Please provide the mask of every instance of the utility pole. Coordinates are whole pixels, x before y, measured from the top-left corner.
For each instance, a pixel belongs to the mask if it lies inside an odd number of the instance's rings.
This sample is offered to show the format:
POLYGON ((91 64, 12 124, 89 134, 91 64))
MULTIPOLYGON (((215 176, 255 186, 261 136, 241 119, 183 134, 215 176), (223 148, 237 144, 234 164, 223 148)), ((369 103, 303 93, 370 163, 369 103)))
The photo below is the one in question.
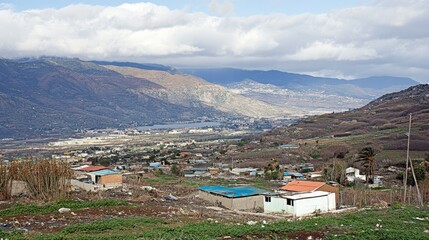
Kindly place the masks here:
POLYGON ((407 148, 406 165, 403 182, 404 188, 404 196, 403 201, 404 205, 406 203, 407 189, 407 183, 408 173, 409 155, 410 138, 411 132, 411 125, 412 115, 410 112, 409 119, 409 127, 407 137, 408 135, 407 148))
POLYGON ((418 184, 413 166, 411 158, 409 156, 410 141, 411 131, 411 125, 412 115, 410 112, 409 123, 408 137, 407 148, 407 158, 405 174, 404 183, 404 203, 406 202, 407 190, 407 186, 406 186, 408 174, 407 175, 408 169, 408 164, 410 164, 411 169, 413 176, 414 181, 415 183, 418 196, 418 202, 420 206, 423 206, 423 203, 421 195, 418 184))

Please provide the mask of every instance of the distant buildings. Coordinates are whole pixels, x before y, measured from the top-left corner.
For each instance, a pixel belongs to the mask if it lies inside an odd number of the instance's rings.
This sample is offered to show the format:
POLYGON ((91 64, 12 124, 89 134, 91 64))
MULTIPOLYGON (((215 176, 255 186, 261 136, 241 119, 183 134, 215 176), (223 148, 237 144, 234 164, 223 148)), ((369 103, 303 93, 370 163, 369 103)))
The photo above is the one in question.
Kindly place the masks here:
POLYGON ((305 178, 303 174, 302 173, 294 172, 285 171, 283 174, 283 180, 287 181, 298 180, 305 180, 305 178))
POLYGON ((357 180, 366 181, 366 176, 360 174, 360 170, 356 168, 350 167, 346 169, 346 178, 348 182, 355 182, 357 180))

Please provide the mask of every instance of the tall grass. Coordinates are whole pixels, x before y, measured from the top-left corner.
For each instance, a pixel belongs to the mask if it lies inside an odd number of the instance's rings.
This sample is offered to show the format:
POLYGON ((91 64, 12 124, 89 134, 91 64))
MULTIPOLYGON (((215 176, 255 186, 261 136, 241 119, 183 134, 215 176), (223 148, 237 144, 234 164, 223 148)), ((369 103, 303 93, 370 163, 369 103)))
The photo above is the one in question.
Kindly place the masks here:
MULTIPOLYGON (((68 191, 70 188, 70 178, 72 177, 73 173, 67 163, 63 161, 58 161, 51 159, 32 159, 28 160, 17 160, 13 161, 8 165, 3 166, 4 170, 0 170, 8 173, 7 175, 9 183, 14 180, 23 181, 26 186, 28 197, 37 200, 49 201, 65 199, 68 191)), ((8 188, 3 187, 1 190, 8 191, 8 188)))
POLYGON ((11 195, 11 187, 12 181, 10 172, 9 165, 6 164, 2 162, 0 162, 0 200, 6 200, 10 199, 11 195))

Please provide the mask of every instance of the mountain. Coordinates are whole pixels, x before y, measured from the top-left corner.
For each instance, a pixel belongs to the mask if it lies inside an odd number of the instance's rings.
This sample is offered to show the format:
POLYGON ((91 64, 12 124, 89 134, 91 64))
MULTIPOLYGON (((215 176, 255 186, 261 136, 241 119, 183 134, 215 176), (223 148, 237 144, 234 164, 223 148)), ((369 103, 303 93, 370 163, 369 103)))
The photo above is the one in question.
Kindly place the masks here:
POLYGON ((179 105, 163 101, 143 93, 140 89, 147 91, 161 91, 163 87, 147 80, 140 78, 125 76, 97 64, 76 59, 56 58, 38 58, 34 59, 8 60, 0 59, 0 136, 23 136, 41 134, 47 131, 65 132, 83 128, 99 128, 149 124, 167 121, 190 120, 203 116, 218 116, 224 114, 208 106, 200 105, 196 108, 179 105))
POLYGON ((409 78, 384 76, 349 80, 330 78, 317 77, 301 74, 297 74, 278 71, 273 70, 269 71, 247 70, 228 68, 213 69, 182 69, 179 71, 200 77, 210 82, 225 86, 237 93, 279 106, 286 106, 306 111, 311 114, 323 112, 342 111, 361 106, 378 97, 384 94, 405 89, 419 83, 409 78))
POLYGON ((370 89, 379 90, 386 88, 390 88, 393 86, 409 86, 416 85, 419 83, 409 78, 385 76, 373 77, 350 80, 346 80, 334 78, 315 77, 308 75, 291 73, 274 70, 265 71, 257 70, 246 70, 230 68, 213 68, 211 69, 182 69, 179 71, 200 77, 210 82, 222 85, 226 85, 239 82, 246 80, 252 80, 264 84, 269 84, 293 90, 302 89, 303 87, 312 88, 316 88, 322 86, 351 85, 362 88, 366 88, 370 89))
POLYGON ((194 76, 181 74, 170 71, 163 71, 148 69, 143 66, 125 66, 121 64, 112 63, 103 66, 109 69, 115 71, 125 76, 143 78, 162 87, 162 89, 141 89, 137 91, 163 101, 172 103, 187 107, 197 107, 202 105, 211 107, 219 111, 237 115, 252 117, 272 117, 285 116, 298 113, 298 111, 291 109, 278 107, 256 100, 233 93, 226 88, 203 80, 194 76))
POLYGON ((240 82, 229 84, 226 86, 233 92, 250 98, 262 100, 272 105, 281 107, 288 106, 309 115, 320 114, 335 111, 335 112, 342 111, 346 111, 352 108, 358 108, 368 103, 368 99, 363 99, 344 96, 328 93, 324 91, 308 89, 309 90, 290 90, 286 88, 282 88, 271 84, 263 84, 250 80, 245 80, 240 82))
POLYGON ((22 137, 49 134, 58 134, 65 135, 77 129, 92 128, 124 127, 176 121, 188 121, 203 117, 245 116, 254 117, 274 117, 295 114, 296 111, 275 106, 234 93, 224 87, 205 81, 193 76, 181 74, 173 68, 155 64, 145 64, 122 62, 106 62, 96 61, 90 62, 77 59, 53 57, 42 57, 13 60, 0 59, 0 137, 22 137))
POLYGON ((314 116, 303 119, 291 127, 278 129, 269 134, 268 138, 283 138, 283 141, 289 141, 292 139, 298 139, 321 138, 332 139, 332 144, 339 141, 345 143, 350 140, 355 146, 359 142, 364 145, 372 144, 379 145, 379 148, 395 150, 401 149, 405 149, 407 145, 407 136, 404 134, 407 132, 410 112, 412 115, 411 150, 429 151, 429 143, 427 140, 429 137, 429 84, 421 84, 409 88, 405 90, 393 93, 387 94, 371 102, 363 107, 346 112, 314 116), (349 139, 335 140, 348 136, 354 140, 349 139))

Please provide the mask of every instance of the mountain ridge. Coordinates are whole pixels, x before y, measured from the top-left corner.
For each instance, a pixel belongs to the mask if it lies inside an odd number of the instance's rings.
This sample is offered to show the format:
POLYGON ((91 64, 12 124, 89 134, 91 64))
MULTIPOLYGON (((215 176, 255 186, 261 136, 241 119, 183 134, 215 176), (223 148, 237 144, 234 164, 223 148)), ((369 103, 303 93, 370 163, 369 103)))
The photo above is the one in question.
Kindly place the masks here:
MULTIPOLYGON (((276 70, 269 70, 265 71, 259 70, 246 70, 231 68, 207 68, 205 69, 180 69, 180 71, 200 77, 210 82, 225 85, 249 79, 264 84, 271 84, 276 86, 293 90, 301 90, 305 88, 310 88, 329 91, 331 86, 348 85, 353 85, 360 88, 366 89, 379 90, 383 88, 389 88, 393 86, 398 86, 398 89, 419 84, 418 82, 410 78, 404 77, 379 76, 364 78, 360 78, 352 80, 347 80, 334 78, 316 77, 309 75, 284 72, 276 70)), ((386 92, 372 94, 370 98, 372 98, 380 96, 386 92)), ((334 91, 334 93, 341 95, 344 91, 334 91)))

